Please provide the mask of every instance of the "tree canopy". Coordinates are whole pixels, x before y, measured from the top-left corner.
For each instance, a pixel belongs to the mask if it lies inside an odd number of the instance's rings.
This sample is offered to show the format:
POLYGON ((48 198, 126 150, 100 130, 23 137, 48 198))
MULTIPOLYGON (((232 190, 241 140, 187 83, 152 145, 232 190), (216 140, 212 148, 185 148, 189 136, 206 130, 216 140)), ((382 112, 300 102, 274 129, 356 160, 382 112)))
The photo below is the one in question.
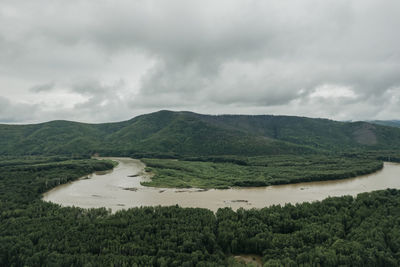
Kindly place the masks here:
POLYGON ((230 255, 241 254, 254 254, 262 256, 264 266, 396 266, 400 265, 400 191, 392 189, 361 194, 354 198, 349 196, 330 198, 319 202, 267 207, 259 210, 255 209, 234 211, 228 208, 220 209, 215 214, 209 210, 196 208, 181 208, 177 206, 135 208, 111 214, 107 209, 84 209, 73 207, 65 207, 40 201, 41 193, 53 187, 95 171, 109 169, 113 166, 111 162, 86 159, 31 157, 16 159, 8 157, 0 159, 0 266, 226 266, 232 263, 230 255))

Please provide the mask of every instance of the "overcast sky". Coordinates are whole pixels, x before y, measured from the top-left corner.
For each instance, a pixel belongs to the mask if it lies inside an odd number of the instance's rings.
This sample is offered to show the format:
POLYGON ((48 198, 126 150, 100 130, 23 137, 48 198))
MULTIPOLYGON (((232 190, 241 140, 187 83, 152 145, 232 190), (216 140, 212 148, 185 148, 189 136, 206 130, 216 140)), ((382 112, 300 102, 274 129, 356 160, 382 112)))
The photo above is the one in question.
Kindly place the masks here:
POLYGON ((207 0, 197 1, 181 0, 133 1, 23 0, 0 0, 0 123, 26 123, 62 119, 90 122, 120 121, 142 114, 162 109, 185 110, 209 114, 235 113, 248 114, 279 114, 329 118, 339 120, 400 119, 400 0, 292 0, 260 1, 207 0))

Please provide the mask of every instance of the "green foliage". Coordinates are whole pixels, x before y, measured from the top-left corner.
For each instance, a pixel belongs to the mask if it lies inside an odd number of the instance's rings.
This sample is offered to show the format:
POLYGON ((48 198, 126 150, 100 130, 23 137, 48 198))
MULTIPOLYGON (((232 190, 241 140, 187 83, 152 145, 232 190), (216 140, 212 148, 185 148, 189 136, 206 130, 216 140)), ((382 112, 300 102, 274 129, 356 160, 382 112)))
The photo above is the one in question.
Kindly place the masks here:
POLYGON ((263 156, 242 158, 230 156, 231 157, 215 157, 187 158, 192 161, 183 161, 171 159, 141 159, 147 166, 146 171, 153 173, 152 181, 143 183, 143 185, 159 187, 186 187, 209 188, 225 188, 235 186, 266 186, 270 185, 327 180, 348 178, 370 173, 380 169, 384 166, 381 161, 361 158, 341 157, 317 155, 319 156, 309 155, 311 156, 273 156, 267 157, 263 156), (197 159, 202 161, 193 161, 197 159))
POLYGON ((115 163, 108 160, 80 159, 68 159, 65 157, 26 157, 22 159, 13 159, 9 157, 3 158, 0 162, 0 190, 1 200, 4 202, 12 201, 27 204, 40 196, 40 194, 58 185, 66 183, 75 179, 91 173, 95 171, 101 171, 113 168, 115 163))
POLYGON ((252 156, 261 155, 304 155, 329 152, 342 152, 389 149, 395 150, 400 148, 400 129, 376 125, 363 122, 348 123, 328 120, 286 116, 273 116, 261 115, 257 116, 235 115, 210 116, 186 112, 159 111, 155 113, 139 116, 128 121, 102 124, 91 124, 63 121, 56 121, 32 125, 0 125, 0 155, 92 155, 96 153, 105 156, 131 156, 147 154, 152 157, 166 156, 170 157, 185 156, 240 155, 252 156))
POLYGON ((363 153, 362 156, 365 158, 376 159, 384 161, 400 163, 400 152, 396 150, 397 151, 389 150, 384 150, 380 151, 368 151, 363 153))
POLYGON ((397 189, 359 194, 356 199, 349 196, 329 198, 321 202, 307 203, 294 205, 274 206, 257 210, 247 210, 239 209, 236 213, 229 209, 219 209, 217 213, 218 233, 218 241, 221 247, 228 253, 254 253, 262 255, 266 266, 376 266, 398 266, 400 257, 400 205, 400 193, 397 189))
MULTIPOLYGON (((112 214, 105 209, 62 208, 58 205, 41 201, 40 193, 62 182, 75 179, 92 171, 110 169, 114 165, 110 162, 85 159, 30 157, 19 160, 9 157, 0 159, 0 266, 214 266, 241 265, 232 261, 231 254, 254 254, 262 256, 265 266, 399 266, 400 259, 400 190, 388 190, 361 194, 356 198, 351 197, 329 198, 321 202, 269 207, 259 210, 239 210, 235 212, 228 208, 219 209, 215 215, 207 209, 170 207, 146 207, 130 209, 112 214)), ((248 161, 261 162, 256 158, 248 161)))
POLYGON ((21 161, 8 157, 1 160, 0 175, 0 266, 153 266, 222 266, 226 258, 218 248, 215 235, 216 218, 211 211, 204 209, 182 209, 176 206, 132 209, 128 211, 121 211, 113 215, 105 209, 60 208, 60 206, 39 200, 41 193, 62 183, 70 181, 94 171, 113 168, 113 162, 87 159, 72 160, 65 158, 61 161, 57 158, 37 158, 33 157, 25 158, 21 161))
POLYGON ((373 121, 369 121, 372 123, 385 126, 396 127, 400 127, 400 120, 384 120, 386 121, 380 120, 377 120, 373 121))

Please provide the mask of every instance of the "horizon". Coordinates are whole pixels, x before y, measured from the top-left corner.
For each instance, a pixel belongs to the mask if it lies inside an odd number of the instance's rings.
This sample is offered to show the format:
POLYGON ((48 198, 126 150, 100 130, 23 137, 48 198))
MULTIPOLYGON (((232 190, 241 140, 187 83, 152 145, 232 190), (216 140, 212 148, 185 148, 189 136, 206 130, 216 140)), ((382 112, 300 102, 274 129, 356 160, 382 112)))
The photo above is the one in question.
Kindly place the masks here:
POLYGON ((56 119, 44 121, 22 123, 16 122, 9 123, 5 122, 0 122, 0 125, 32 125, 41 124, 60 121, 69 122, 88 124, 99 124, 116 123, 128 121, 136 118, 136 117, 148 115, 165 111, 165 112, 182 113, 180 112, 193 113, 198 115, 213 116, 262 116, 293 117, 306 118, 315 119, 328 120, 342 122, 347 122, 351 123, 358 122, 368 122, 372 123, 376 121, 389 122, 399 122, 400 120, 393 119, 391 120, 336 120, 327 118, 319 117, 298 116, 294 115, 276 114, 232 114, 226 113, 216 114, 200 113, 187 110, 172 110, 163 109, 152 112, 146 113, 136 115, 126 119, 115 121, 91 122, 82 121, 76 120, 60 119, 56 119))
POLYGON ((39 0, 34 2, 3 0, 0 9, 0 118, 0 123, 23 124, 57 120, 79 121, 93 123, 122 121, 140 115, 164 109, 173 110, 188 110, 202 114, 266 114, 325 118, 339 121, 400 120, 400 38, 397 31, 400 26, 400 2, 395 0, 380 2, 369 0, 342 1, 330 0, 322 2, 317 0, 287 1, 200 1, 173 0, 166 2, 151 1, 141 2, 117 1, 53 1, 39 0))

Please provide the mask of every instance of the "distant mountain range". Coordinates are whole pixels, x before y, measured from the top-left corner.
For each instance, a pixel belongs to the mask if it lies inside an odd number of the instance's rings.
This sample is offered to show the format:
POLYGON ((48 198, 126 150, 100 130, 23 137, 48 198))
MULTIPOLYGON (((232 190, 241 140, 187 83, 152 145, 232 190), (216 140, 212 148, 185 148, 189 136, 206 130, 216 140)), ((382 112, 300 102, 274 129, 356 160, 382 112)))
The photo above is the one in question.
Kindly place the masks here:
POLYGON ((368 121, 375 124, 377 124, 386 126, 395 127, 400 127, 400 120, 376 120, 372 121, 368 121))
POLYGON ((324 119, 315 119, 303 117, 287 116, 255 115, 205 115, 188 112, 162 111, 139 116, 127 121, 114 123, 90 124, 67 121, 53 121, 44 123, 27 125, 0 125, 0 155, 45 154, 74 154, 127 155, 153 155, 158 156, 181 155, 250 155, 303 154, 325 152, 340 152, 364 150, 395 149, 400 148, 400 129, 381 125, 381 122, 341 122, 324 119))

